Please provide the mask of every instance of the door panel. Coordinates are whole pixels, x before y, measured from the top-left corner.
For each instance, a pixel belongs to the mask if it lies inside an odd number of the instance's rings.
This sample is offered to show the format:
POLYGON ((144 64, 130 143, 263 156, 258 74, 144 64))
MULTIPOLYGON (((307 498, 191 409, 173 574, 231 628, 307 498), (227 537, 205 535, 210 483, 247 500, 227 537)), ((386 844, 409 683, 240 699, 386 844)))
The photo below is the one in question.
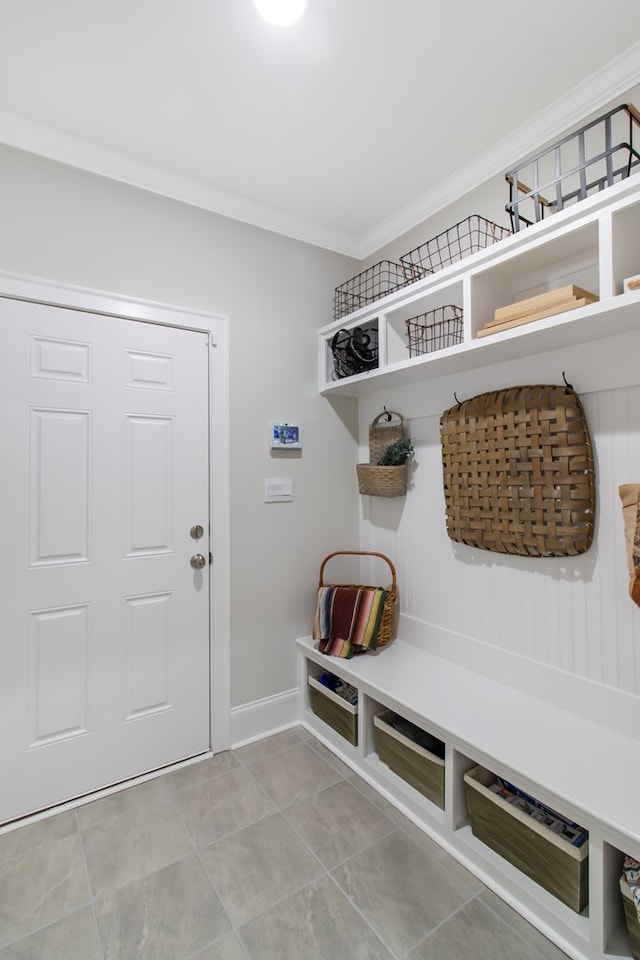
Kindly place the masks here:
POLYGON ((4 461, 0 477, 0 602, 0 761, 3 773, 0 795, 0 822, 74 797, 209 749, 209 568, 194 570, 188 563, 193 552, 208 554, 208 369, 208 339, 206 334, 20 301, 0 300, 0 325, 7 345, 0 359, 0 432, 4 461), (196 543, 188 534, 193 524, 201 524, 206 534, 196 543))

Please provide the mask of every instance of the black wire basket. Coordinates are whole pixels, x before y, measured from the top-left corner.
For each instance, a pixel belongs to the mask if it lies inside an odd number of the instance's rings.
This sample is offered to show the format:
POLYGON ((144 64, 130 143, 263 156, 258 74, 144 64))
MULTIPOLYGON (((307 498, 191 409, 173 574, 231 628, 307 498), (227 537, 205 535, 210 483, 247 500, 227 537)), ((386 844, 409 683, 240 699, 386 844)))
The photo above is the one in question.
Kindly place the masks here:
POLYGON ((453 305, 446 305, 406 320, 406 329, 407 343, 410 357, 415 357, 440 350, 461 343, 463 338, 463 308, 453 305))
POLYGON ((509 186, 509 201, 505 208, 509 214, 514 232, 526 227, 627 177, 640 163, 640 115, 632 104, 623 104, 592 121, 507 172, 505 178, 509 186))
POLYGON ((335 288, 334 301, 334 319, 339 319, 370 303, 378 300, 387 294, 410 284, 425 276, 427 271, 418 266, 408 263, 399 263, 383 260, 335 288))
POLYGON ((511 234, 510 230, 478 215, 472 215, 400 257, 400 261, 407 266, 423 269, 428 273, 433 273, 482 249, 495 243, 511 234))

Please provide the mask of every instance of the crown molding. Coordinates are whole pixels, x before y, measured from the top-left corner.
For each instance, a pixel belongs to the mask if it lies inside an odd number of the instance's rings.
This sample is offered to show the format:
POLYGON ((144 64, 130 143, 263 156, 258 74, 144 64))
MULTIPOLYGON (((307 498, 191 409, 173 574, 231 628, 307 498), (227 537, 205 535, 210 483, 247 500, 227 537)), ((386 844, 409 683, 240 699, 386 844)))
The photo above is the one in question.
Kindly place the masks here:
POLYGON ((359 260, 364 260, 486 181, 559 136, 605 105, 625 94, 640 81, 640 43, 637 43, 542 112, 517 128, 449 177, 436 184, 418 198, 359 237, 305 219, 224 191, 198 180, 82 139, 29 119, 0 110, 0 142, 10 146, 260 228, 359 260))
POLYGON ((175 200, 263 229, 357 259, 359 246, 357 237, 224 191, 196 179, 187 177, 157 165, 82 139, 51 127, 0 109, 0 143, 175 200))
POLYGON ((562 136, 589 116, 617 98, 623 96, 635 85, 640 83, 640 43, 637 43, 544 110, 515 129, 489 149, 475 156, 473 160, 359 238, 358 257, 364 260, 464 195, 538 150, 540 146, 562 136))

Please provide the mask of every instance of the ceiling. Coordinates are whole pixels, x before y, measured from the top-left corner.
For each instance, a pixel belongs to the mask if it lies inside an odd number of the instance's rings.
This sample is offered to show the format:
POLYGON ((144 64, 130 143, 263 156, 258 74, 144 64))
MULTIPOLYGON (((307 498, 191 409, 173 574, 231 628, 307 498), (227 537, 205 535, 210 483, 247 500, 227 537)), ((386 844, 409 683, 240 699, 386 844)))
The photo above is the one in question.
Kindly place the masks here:
POLYGON ((503 170, 640 81, 640 3, 636 0, 535 0, 309 0, 304 20, 289 28, 272 27, 260 19, 251 0, 0 0, 0 141, 356 257, 366 257, 462 193, 503 170))

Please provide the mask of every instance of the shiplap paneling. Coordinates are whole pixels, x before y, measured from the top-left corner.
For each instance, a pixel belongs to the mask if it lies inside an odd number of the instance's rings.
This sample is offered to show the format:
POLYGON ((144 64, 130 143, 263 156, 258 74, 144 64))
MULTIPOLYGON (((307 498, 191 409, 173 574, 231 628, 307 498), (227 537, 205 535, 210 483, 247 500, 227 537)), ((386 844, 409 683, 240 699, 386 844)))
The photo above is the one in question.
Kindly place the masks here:
MULTIPOLYGON (((506 556, 452 542, 446 535, 438 415, 414 387, 394 391, 392 408, 401 410, 416 451, 407 497, 392 499, 362 497, 361 548, 378 550, 391 557, 397 568, 400 612, 450 634, 452 645, 458 638, 470 638, 505 652, 640 697, 640 610, 630 601, 622 513, 617 489, 620 483, 640 481, 640 386, 598 388, 600 383, 615 383, 615 369, 594 370, 597 351, 590 350, 589 363, 581 371, 581 395, 594 447, 597 493, 595 540, 586 555, 563 558, 530 558, 506 556)), ((360 416, 364 426, 377 406, 379 397, 368 399, 360 416)), ((558 382, 534 376, 514 382, 558 382)), ((366 452, 366 432, 362 428, 362 450, 366 452)))

